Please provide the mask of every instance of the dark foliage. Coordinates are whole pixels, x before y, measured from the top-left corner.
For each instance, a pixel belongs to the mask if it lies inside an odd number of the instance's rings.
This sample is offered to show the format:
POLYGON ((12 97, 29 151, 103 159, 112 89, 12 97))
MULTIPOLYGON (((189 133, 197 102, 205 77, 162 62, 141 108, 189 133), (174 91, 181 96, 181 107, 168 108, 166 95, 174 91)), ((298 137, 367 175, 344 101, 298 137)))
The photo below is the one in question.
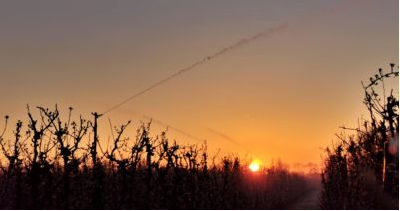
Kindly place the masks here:
POLYGON ((12 139, 5 139, 5 130, 10 119, 6 116, 6 126, 0 137, 1 152, 0 203, 0 209, 282 209, 309 189, 308 184, 303 176, 291 173, 281 165, 277 165, 258 173, 249 172, 246 166, 238 158, 224 157, 219 164, 209 164, 206 144, 184 146, 168 140, 165 132, 155 137, 150 137, 150 123, 141 125, 138 129, 134 140, 125 137, 125 132, 130 122, 113 128, 111 146, 103 148, 99 142, 97 121, 102 115, 93 112, 93 121, 86 120, 81 117, 75 121, 71 118, 72 108, 70 108, 67 119, 63 121, 57 107, 53 110, 40 107, 36 108, 39 115, 36 119, 28 106, 29 121, 25 127, 20 120, 16 124, 12 139))
POLYGON ((385 74, 382 69, 373 77, 367 85, 363 85, 365 93, 364 103, 369 111, 370 119, 364 122, 356 128, 351 128, 341 127, 347 131, 350 130, 356 132, 352 135, 345 134, 337 135, 339 141, 331 148, 327 148, 327 157, 325 161, 325 168, 322 174, 322 181, 323 189, 321 195, 321 207, 324 209, 398 209, 399 185, 399 149, 398 145, 399 137, 399 116, 398 114, 399 102, 391 89, 388 94, 385 85, 385 80, 392 78, 398 78, 399 72, 394 70, 394 64, 391 64, 391 71, 385 74))

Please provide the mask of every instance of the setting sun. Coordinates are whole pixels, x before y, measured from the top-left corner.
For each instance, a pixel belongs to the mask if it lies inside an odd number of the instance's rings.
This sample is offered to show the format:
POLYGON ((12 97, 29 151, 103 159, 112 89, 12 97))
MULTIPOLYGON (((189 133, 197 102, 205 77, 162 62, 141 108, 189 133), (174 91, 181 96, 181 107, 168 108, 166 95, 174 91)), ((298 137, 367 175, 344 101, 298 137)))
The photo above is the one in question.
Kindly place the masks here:
POLYGON ((258 160, 254 160, 250 163, 249 168, 252 172, 258 172, 260 168, 260 161, 258 160))

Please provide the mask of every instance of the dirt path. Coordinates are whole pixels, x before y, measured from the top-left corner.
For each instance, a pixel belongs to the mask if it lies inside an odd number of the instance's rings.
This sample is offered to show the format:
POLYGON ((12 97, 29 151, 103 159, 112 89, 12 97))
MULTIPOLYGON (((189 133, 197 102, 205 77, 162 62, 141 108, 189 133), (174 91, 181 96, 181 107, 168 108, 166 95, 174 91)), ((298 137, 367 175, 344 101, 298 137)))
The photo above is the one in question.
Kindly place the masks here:
POLYGON ((320 209, 319 205, 319 201, 318 196, 320 191, 319 189, 315 189, 307 193, 296 201, 292 205, 288 207, 288 209, 295 210, 315 210, 320 209))

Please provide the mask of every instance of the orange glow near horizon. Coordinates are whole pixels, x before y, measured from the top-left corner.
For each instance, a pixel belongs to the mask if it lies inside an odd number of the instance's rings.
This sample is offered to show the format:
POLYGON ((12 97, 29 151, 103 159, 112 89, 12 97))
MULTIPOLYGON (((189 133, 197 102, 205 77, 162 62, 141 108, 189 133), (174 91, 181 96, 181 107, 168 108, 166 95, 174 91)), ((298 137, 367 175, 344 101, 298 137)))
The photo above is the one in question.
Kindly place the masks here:
MULTIPOLYGON (((103 3, 66 1, 60 2, 33 2, 5 1, 0 3, 0 24, 4 29, 0 35, 0 103, 0 130, 4 129, 4 115, 10 116, 7 134, 12 135, 12 128, 18 120, 27 121, 26 104, 29 104, 34 115, 40 118, 35 106, 51 108, 56 104, 63 113, 63 121, 68 118, 68 107, 73 107, 72 119, 78 120, 80 114, 85 119, 93 121, 92 111, 101 113, 150 86, 205 58, 211 62, 202 62, 190 71, 177 77, 121 106, 99 119, 99 144, 104 148, 110 147, 107 140, 112 134, 109 122, 117 126, 133 120, 123 135, 132 139, 136 138, 136 129, 144 122, 152 121, 150 136, 155 137, 168 129, 167 136, 170 141, 176 140, 180 144, 202 144, 206 139, 208 153, 218 161, 225 155, 235 154, 249 165, 252 157, 259 159, 258 168, 267 167, 274 160, 282 160, 291 170, 308 172, 320 166, 325 147, 331 145, 340 126, 357 127, 360 118, 369 116, 363 103, 364 93, 360 81, 366 82, 382 67, 385 71, 389 70, 389 63, 399 63, 398 1, 359 0, 335 1, 227 1, 131 1, 113 2, 98 0, 103 3), (286 23, 287 29, 250 42, 245 38, 286 23), (225 52, 216 59, 209 60, 216 52, 225 52), (238 42, 249 43, 236 48, 238 42)), ((389 80, 384 86, 398 92, 398 78, 389 80)))

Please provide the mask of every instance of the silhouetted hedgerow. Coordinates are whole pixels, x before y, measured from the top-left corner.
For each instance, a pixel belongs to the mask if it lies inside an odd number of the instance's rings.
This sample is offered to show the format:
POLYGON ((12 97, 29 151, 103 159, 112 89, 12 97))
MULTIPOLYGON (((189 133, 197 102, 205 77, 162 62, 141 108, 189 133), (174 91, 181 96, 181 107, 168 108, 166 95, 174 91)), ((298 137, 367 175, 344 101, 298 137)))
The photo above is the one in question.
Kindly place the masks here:
POLYGON ((57 107, 53 110, 37 106, 37 117, 27 108, 29 120, 25 125, 20 120, 16 123, 12 139, 6 138, 9 118, 6 116, 4 130, 0 137, 1 152, 0 195, 0 209, 282 209, 286 207, 310 188, 305 178, 299 174, 291 173, 281 165, 276 165, 257 173, 249 172, 246 164, 234 157, 224 157, 219 164, 208 161, 207 145, 182 145, 168 139, 165 131, 158 136, 150 136, 150 123, 140 125, 133 140, 124 135, 131 122, 113 128, 111 144, 107 147, 101 146, 98 134, 98 120, 102 114, 92 113, 93 121, 84 119, 80 116, 78 120, 73 120, 72 115, 73 108, 69 108, 67 118, 63 119, 57 107))
POLYGON ((388 87, 385 87, 385 79, 392 78, 398 78, 400 72, 394 70, 395 64, 390 64, 391 68, 390 72, 384 73, 382 69, 379 69, 378 74, 371 78, 367 85, 363 85, 365 93, 364 103, 369 111, 370 119, 365 121, 356 128, 351 128, 341 127, 346 130, 356 131, 354 135, 347 135, 345 134, 337 135, 339 141, 331 148, 326 148, 327 156, 325 162, 325 168, 322 174, 322 183, 323 187, 321 195, 321 207, 324 209, 398 209, 399 185, 399 148, 398 144, 399 138, 399 117, 398 112, 399 106, 399 102, 392 89, 388 93, 388 87))

